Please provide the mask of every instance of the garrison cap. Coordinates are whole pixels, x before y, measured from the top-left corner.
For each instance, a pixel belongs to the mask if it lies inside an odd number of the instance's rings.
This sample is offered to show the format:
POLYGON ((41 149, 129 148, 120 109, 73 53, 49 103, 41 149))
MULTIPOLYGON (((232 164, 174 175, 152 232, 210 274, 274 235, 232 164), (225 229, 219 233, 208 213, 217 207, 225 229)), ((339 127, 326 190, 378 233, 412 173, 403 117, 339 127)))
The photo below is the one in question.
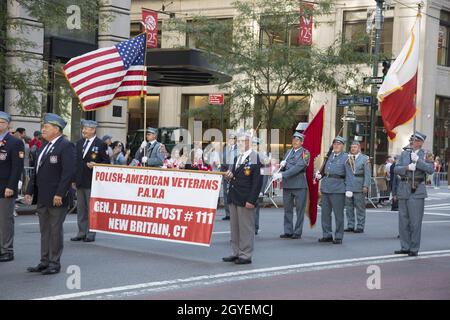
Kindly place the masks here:
POLYGON ((8 122, 8 124, 11 120, 11 116, 8 113, 1 111, 0 112, 0 119, 2 119, 8 122))
POLYGON ((98 123, 96 121, 92 120, 82 120, 81 122, 81 126, 83 127, 96 128, 98 127, 98 123))
POLYGON ((51 124, 60 127, 62 131, 65 127, 66 127, 67 123, 65 120, 58 115, 53 113, 46 113, 44 117, 44 124, 51 124))

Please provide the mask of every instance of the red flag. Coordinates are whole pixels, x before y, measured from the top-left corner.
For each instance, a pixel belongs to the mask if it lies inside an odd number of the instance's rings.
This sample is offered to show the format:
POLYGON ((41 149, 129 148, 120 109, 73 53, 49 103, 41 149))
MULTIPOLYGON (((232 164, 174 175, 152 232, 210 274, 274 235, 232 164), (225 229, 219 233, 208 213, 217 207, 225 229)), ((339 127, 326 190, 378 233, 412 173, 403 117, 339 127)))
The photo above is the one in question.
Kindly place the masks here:
POLYGON ((158 46, 158 14, 156 11, 146 10, 142 9, 142 21, 145 26, 145 30, 143 30, 143 32, 147 32, 148 35, 147 40, 147 48, 157 48, 158 46))
POLYGON ((312 12, 314 8, 314 5, 310 3, 306 3, 301 6, 300 11, 300 20, 298 40, 298 44, 303 45, 311 45, 312 43, 313 21, 313 19, 312 12), (307 8, 307 10, 306 11, 303 9, 307 8))
POLYGON ((311 227, 315 225, 317 217, 317 212, 319 188, 319 183, 314 182, 314 160, 320 155, 321 149, 322 137, 324 118, 324 106, 322 106, 319 111, 310 123, 304 132, 305 138, 303 145, 303 147, 310 152, 310 159, 309 164, 306 171, 306 176, 308 185, 309 197, 309 204, 307 211, 309 214, 310 223, 311 227))

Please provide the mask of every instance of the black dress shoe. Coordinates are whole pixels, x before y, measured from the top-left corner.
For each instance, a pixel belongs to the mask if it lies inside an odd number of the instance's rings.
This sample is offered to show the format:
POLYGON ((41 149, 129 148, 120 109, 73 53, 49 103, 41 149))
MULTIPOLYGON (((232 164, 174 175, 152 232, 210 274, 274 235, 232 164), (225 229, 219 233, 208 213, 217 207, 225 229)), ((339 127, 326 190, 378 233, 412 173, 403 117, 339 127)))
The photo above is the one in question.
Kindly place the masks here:
POLYGON ((221 219, 225 221, 226 220, 230 220, 230 217, 228 216, 226 216, 221 219))
POLYGON ((418 252, 410 252, 409 251, 408 256, 418 256, 418 252))
POLYGON ((285 234, 287 233, 280 235, 280 238, 285 239, 291 239, 293 236, 293 234, 285 234))
POLYGON ((333 244, 342 244, 342 239, 335 239, 334 241, 333 239, 333 244))
POLYGON ((95 240, 95 238, 85 237, 87 238, 83 239, 83 242, 94 242, 95 240))
POLYGON ((398 250, 393 253, 397 254, 408 254, 411 252, 408 250, 398 250))
POLYGON ((7 253, 0 255, 0 262, 6 262, 13 261, 14 259, 14 254, 12 253, 7 253))
POLYGON ((51 275, 56 274, 60 272, 60 268, 56 267, 49 267, 41 271, 41 274, 44 275, 51 275))
POLYGON ((333 242, 333 238, 331 237, 327 238, 323 237, 325 238, 321 238, 317 241, 323 243, 329 242, 333 242))
POLYGON ((354 233, 364 233, 364 230, 362 229, 358 229, 354 230, 354 233))
POLYGON ((77 236, 70 239, 72 241, 82 241, 86 238, 84 237, 77 236))
POLYGON ((221 259, 225 262, 234 262, 239 259, 237 256, 228 256, 230 257, 225 257, 221 259))
POLYGON ((355 232, 354 228, 347 228, 343 230, 345 231, 343 232, 355 232))
POLYGON ((260 231, 256 230, 255 231, 255 235, 258 235, 258 232, 260 231))
POLYGON ((34 273, 41 272, 44 270, 48 268, 48 266, 41 264, 40 264, 35 267, 31 267, 27 268, 27 271, 30 272, 34 273))
POLYGON ((236 264, 250 264, 252 263, 251 259, 247 259, 239 258, 233 262, 236 264))
POLYGON ((301 239, 301 235, 294 234, 294 236, 293 234, 291 238, 294 239, 301 239))

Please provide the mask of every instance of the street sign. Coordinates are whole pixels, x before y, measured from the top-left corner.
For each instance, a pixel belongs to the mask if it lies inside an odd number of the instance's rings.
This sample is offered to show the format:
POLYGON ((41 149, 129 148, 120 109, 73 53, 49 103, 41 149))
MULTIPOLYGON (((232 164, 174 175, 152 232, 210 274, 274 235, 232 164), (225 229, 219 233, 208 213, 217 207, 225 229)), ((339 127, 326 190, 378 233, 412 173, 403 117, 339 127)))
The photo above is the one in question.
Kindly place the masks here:
POLYGON ((222 93, 218 94, 209 94, 209 104, 212 105, 223 105, 224 103, 224 94, 222 93))
POLYGON ((383 82, 383 77, 364 77, 363 80, 364 84, 369 85, 381 85, 383 82))
POLYGON ((339 107, 352 106, 371 106, 372 104, 372 96, 350 96, 352 97, 338 98, 337 101, 337 106, 339 107))

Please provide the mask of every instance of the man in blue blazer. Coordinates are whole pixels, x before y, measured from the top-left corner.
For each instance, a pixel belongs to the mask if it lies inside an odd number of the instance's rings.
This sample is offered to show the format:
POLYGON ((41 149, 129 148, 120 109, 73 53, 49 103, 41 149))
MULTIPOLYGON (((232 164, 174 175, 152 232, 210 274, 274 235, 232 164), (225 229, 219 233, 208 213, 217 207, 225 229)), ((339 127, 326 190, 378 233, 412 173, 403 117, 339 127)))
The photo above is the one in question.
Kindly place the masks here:
POLYGON ((67 123, 59 116, 55 114, 49 113, 44 116, 44 124, 42 130, 42 135, 46 142, 46 145, 42 147, 37 159, 33 176, 29 183, 25 199, 27 203, 31 203, 32 197, 37 205, 37 212, 39 216, 39 221, 41 236, 41 262, 35 267, 27 268, 28 272, 40 272, 45 275, 59 273, 61 268, 60 261, 63 249, 63 225, 68 209, 68 192, 74 176, 76 166, 75 159, 75 150, 74 145, 63 136, 63 130, 67 123))
POLYGON ((14 214, 15 200, 18 194, 18 183, 24 168, 24 143, 9 133, 8 128, 11 118, 9 114, 0 111, 0 262, 8 262, 14 259, 13 245, 14 231, 14 214))

